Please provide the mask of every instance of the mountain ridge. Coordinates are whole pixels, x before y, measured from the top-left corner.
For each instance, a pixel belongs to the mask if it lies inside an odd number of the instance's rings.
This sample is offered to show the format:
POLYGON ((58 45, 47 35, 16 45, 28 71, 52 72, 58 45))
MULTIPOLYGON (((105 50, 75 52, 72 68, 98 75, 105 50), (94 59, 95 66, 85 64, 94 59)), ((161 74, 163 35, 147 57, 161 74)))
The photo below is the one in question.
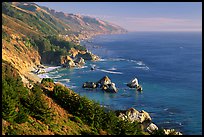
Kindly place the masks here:
POLYGON ((60 12, 54 10, 47 7, 43 7, 36 4, 32 2, 3 2, 2 5, 2 46, 3 53, 3 58, 14 65, 19 71, 23 75, 26 70, 30 70, 37 69, 37 66, 41 64, 60 65, 60 58, 64 56, 70 56, 72 52, 71 48, 81 51, 86 52, 86 49, 80 45, 80 40, 92 37, 92 36, 102 34, 109 34, 124 33, 128 31, 116 25, 113 25, 98 19, 93 18, 81 15, 77 15, 60 12), (34 51, 27 57, 27 52, 23 51, 34 51), (35 57, 35 60, 30 57, 35 57), (5 50, 9 47, 9 50, 5 50), (25 50, 19 50, 21 49, 27 49, 25 50))

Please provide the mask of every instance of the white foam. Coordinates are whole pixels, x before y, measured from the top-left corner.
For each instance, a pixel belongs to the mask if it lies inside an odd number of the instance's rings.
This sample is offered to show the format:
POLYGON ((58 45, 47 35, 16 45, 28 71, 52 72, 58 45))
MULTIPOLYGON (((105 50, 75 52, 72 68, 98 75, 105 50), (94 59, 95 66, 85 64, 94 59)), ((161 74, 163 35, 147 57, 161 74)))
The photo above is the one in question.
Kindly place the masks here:
POLYGON ((50 67, 43 69, 47 72, 48 72, 58 68, 61 68, 61 66, 52 66, 54 67, 50 67))
POLYGON ((51 78, 56 78, 54 79, 62 77, 61 75, 57 75, 53 77, 51 75, 51 78))
POLYGON ((75 68, 76 69, 81 69, 89 67, 87 66, 83 66, 75 68))
POLYGON ((109 61, 125 61, 127 59, 119 58, 110 58, 109 61))
POLYGON ((122 72, 118 72, 110 71, 101 69, 97 69, 103 72, 105 72, 113 74, 124 74, 122 72))
POLYGON ((147 66, 143 67, 134 67, 136 68, 145 70, 149 70, 149 67, 147 66))
POLYGON ((36 75, 38 76, 38 77, 42 79, 43 78, 51 78, 45 73, 43 74, 36 75))
POLYGON ((107 70, 118 70, 114 67, 111 68, 107 70))
POLYGON ((137 64, 141 66, 144 65, 145 65, 142 61, 138 61, 137 64))
POLYGON ((100 59, 98 60, 102 62, 107 61, 107 59, 100 59))
POLYGON ((59 79, 61 80, 57 80, 60 81, 70 82, 70 79, 59 79))

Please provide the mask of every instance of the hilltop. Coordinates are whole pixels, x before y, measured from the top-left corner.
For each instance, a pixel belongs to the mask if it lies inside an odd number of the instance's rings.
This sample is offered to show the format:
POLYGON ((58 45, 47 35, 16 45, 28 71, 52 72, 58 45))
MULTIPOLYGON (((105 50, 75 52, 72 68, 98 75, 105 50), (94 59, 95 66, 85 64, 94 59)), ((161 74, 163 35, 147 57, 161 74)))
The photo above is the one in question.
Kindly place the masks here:
MULTIPOLYGON (((77 15, 60 12, 54 10, 46 7, 42 7, 34 3, 28 2, 3 2, 2 5, 2 58, 7 61, 11 63, 19 72, 21 76, 24 80, 28 80, 34 77, 29 71, 33 71, 38 69, 41 64, 56 65, 62 65, 67 67, 71 67, 77 64, 73 61, 75 60, 83 58, 90 60, 95 60, 97 57, 87 51, 85 47, 80 45, 80 40, 92 37, 92 36, 100 34, 111 34, 122 33, 126 32, 126 30, 116 25, 94 18, 86 16, 81 15, 77 15)), ((40 80, 35 78, 31 81, 38 81, 40 80)))

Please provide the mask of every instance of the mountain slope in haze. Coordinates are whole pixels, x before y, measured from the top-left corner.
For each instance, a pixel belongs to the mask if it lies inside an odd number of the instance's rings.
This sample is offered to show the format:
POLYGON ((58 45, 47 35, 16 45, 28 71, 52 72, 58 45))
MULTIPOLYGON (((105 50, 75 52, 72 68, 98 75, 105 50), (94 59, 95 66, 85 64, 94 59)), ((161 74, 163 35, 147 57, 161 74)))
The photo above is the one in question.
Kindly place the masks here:
POLYGON ((36 69, 38 65, 42 64, 59 65, 63 62, 67 63, 70 60, 62 60, 69 57, 66 56, 74 57, 78 54, 85 54, 79 57, 87 56, 88 55, 91 59, 93 55, 89 53, 86 53, 86 48, 80 45, 79 40, 90 37, 94 35, 100 34, 115 33, 121 33, 126 32, 123 28, 97 19, 85 16, 69 14, 55 11, 46 7, 41 7, 34 3, 26 2, 3 2, 2 5, 2 48, 2 55, 3 59, 7 61, 12 63, 19 71, 23 75, 26 70, 31 70, 36 69))

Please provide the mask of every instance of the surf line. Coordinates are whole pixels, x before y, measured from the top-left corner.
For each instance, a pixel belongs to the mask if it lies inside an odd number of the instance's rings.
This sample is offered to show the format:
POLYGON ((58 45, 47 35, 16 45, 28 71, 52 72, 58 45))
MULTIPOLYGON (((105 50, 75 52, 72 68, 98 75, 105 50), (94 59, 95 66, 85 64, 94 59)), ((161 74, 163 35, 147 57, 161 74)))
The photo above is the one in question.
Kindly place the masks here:
POLYGON ((121 72, 117 72, 105 70, 101 69, 97 69, 97 70, 101 70, 100 71, 109 73, 116 74, 124 74, 121 72))

